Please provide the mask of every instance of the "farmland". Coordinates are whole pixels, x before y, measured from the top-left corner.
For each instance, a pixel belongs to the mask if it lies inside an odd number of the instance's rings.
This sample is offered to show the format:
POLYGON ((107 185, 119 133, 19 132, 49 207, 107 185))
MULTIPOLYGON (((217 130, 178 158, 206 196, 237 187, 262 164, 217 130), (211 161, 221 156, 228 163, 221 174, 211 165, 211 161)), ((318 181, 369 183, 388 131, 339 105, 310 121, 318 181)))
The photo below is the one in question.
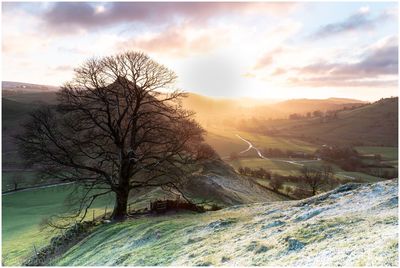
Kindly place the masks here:
POLYGON ((229 156, 230 153, 238 153, 246 149, 248 147, 244 142, 237 138, 236 134, 252 142, 257 148, 271 148, 285 150, 299 151, 309 153, 313 152, 317 147, 309 143, 293 138, 289 138, 275 137, 264 135, 243 131, 239 131, 233 128, 221 128, 211 127, 207 129, 207 135, 206 140, 217 152, 222 157, 229 156))
MULTIPOLYGON (((2 241, 3 263, 10 265, 19 265, 25 258, 33 253, 34 249, 34 245, 38 249, 48 243, 48 242, 55 233, 47 229, 41 230, 40 226, 42 221, 49 216, 61 213, 66 210, 65 200, 72 189, 72 186, 61 186, 17 192, 10 194, 6 194, 2 196, 2 241)), ((98 210, 96 214, 104 213, 103 207, 107 204, 110 209, 111 205, 110 200, 105 198, 97 202, 94 207, 98 210)))

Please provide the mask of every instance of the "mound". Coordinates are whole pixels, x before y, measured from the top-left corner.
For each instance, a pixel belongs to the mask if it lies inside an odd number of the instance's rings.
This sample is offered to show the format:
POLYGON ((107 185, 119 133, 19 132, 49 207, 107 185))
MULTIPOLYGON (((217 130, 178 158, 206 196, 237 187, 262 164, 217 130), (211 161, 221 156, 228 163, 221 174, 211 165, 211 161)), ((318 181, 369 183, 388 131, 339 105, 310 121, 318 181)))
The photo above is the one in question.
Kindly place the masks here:
POLYGON ((185 190, 192 197, 200 199, 210 200, 227 205, 232 205, 249 203, 286 200, 286 198, 260 186, 248 178, 238 175, 231 166, 220 160, 204 163, 201 169, 195 174, 191 178, 189 183, 185 185, 185 190))
POLYGON ((342 111, 337 114, 337 118, 333 120, 321 121, 321 119, 301 120, 295 121, 288 127, 280 127, 279 133, 292 136, 314 138, 320 142, 331 143, 338 143, 338 142, 356 145, 387 146, 397 146, 398 142, 398 97, 394 98, 389 98, 348 111, 342 111))
POLYGON ((392 180, 373 184, 356 184, 346 185, 327 193, 301 201, 281 202, 234 206, 220 211, 201 214, 182 214, 157 217, 145 217, 124 222, 104 225, 60 257, 52 262, 53 265, 129 265, 133 266, 150 265, 236 265, 246 266, 255 265, 303 265, 326 265, 330 266, 349 265, 397 265, 398 259, 398 214, 398 183, 392 180))

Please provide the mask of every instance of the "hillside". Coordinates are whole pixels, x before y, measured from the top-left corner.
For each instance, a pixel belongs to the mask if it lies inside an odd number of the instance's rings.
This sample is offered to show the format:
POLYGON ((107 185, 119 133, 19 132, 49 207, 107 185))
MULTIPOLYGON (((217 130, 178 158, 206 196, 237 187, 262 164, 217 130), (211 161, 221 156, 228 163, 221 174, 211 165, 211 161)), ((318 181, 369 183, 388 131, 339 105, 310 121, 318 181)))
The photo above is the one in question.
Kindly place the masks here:
POLYGON ((224 205, 234 205, 248 203, 274 201, 288 200, 288 198, 277 194, 257 184, 252 180, 246 177, 238 175, 231 166, 220 160, 219 160, 205 162, 198 171, 190 178, 189 183, 185 186, 184 190, 193 198, 212 201, 224 205))
POLYGON ((337 119, 323 122, 319 119, 305 120, 295 120, 292 126, 280 129, 281 134, 283 132, 288 135, 297 136, 303 136, 316 138, 321 142, 337 143, 339 141, 343 143, 349 143, 366 145, 389 146, 397 146, 398 142, 398 98, 387 98, 371 104, 351 110, 346 111, 342 111, 337 114, 337 119))
POLYGON ((59 89, 59 88, 55 86, 26 83, 20 82, 6 81, 2 81, 2 90, 18 92, 22 93, 27 92, 44 92, 55 91, 59 89))
POLYGON ((104 225, 50 264, 59 266, 108 265, 153 266, 157 265, 196 266, 222 265, 241 266, 263 265, 296 266, 324 265, 331 266, 394 266, 398 265, 398 182, 394 180, 371 184, 353 184, 342 186, 333 191, 300 201, 265 203, 235 206, 218 211, 201 214, 175 214, 156 217, 143 217, 120 223, 104 225))
POLYGON ((38 107, 37 105, 33 104, 22 103, 11 100, 2 97, 2 143, 3 147, 2 152, 6 151, 15 150, 14 142, 12 140, 12 136, 17 134, 21 132, 21 125, 28 116, 29 113, 38 107))
POLYGON ((358 100, 353 99, 341 98, 329 98, 327 99, 296 99, 288 100, 276 103, 271 106, 271 108, 284 112, 286 115, 292 113, 298 113, 303 114, 307 112, 310 112, 318 110, 322 111, 335 110, 339 110, 345 107, 349 107, 358 106, 365 104, 366 102, 358 100))
MULTIPOLYGON (((3 261, 6 265, 19 265, 31 255, 33 243, 39 249, 47 245, 56 232, 48 229, 42 230, 39 225, 47 216, 65 213, 68 209, 65 200, 74 189, 73 185, 68 184, 51 187, 38 188, 24 191, 13 192, 3 195, 2 245, 3 261)), ((197 171, 188 181, 184 187, 185 195, 195 202, 209 207, 212 204, 223 207, 254 202, 268 202, 286 200, 286 198, 262 187, 245 177, 240 176, 234 172, 232 168, 220 160, 215 160, 202 164, 197 171)), ((149 203, 157 199, 175 199, 176 196, 159 188, 132 190, 128 206, 132 210, 149 208, 149 203)), ((113 195, 109 194, 96 200, 89 212, 90 217, 94 212, 97 216, 103 215, 108 207, 108 213, 114 205, 113 195)), ((3 172, 3 180, 8 174, 3 172)), ((34 176, 28 178, 34 180, 34 176)))

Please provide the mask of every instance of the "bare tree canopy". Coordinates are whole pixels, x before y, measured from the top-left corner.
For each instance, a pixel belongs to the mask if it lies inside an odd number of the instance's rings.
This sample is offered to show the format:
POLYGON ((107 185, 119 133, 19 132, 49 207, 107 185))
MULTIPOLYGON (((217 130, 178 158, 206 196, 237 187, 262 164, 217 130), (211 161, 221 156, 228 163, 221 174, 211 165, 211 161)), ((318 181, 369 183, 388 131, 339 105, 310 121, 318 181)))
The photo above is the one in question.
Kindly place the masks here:
POLYGON ((321 189, 324 185, 326 185, 330 183, 334 180, 334 172, 332 167, 328 165, 324 165, 321 167, 316 169, 305 166, 301 169, 302 179, 303 183, 311 189, 312 195, 316 195, 317 191, 321 189))
POLYGON ((91 59, 75 70, 75 78, 64 86, 58 95, 59 103, 55 109, 45 107, 33 113, 30 120, 25 126, 25 133, 18 137, 21 152, 26 160, 39 166, 44 173, 62 178, 63 180, 79 183, 88 192, 81 204, 81 210, 90 206, 95 198, 111 192, 115 193, 116 199, 112 219, 121 219, 126 217, 129 192, 134 188, 158 186, 176 188, 189 170, 190 165, 200 157, 199 152, 204 147, 203 140, 204 131, 192 118, 192 113, 182 108, 180 99, 186 95, 173 87, 177 76, 171 70, 155 62, 143 53, 127 52, 120 55, 91 59))

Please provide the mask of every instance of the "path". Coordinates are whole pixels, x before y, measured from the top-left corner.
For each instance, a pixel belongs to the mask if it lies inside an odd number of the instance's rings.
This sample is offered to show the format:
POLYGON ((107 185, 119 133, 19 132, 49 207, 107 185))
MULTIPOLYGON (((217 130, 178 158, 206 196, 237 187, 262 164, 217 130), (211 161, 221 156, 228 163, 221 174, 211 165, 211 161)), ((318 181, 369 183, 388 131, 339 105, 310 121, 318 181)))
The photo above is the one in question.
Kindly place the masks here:
MULTIPOLYGON (((247 149, 239 153, 240 154, 244 153, 252 149, 254 149, 257 153, 260 158, 267 160, 280 162, 284 162, 296 165, 303 166, 305 165, 303 164, 292 161, 287 160, 271 159, 264 156, 262 154, 259 149, 253 146, 251 142, 247 140, 240 136, 241 135, 236 134, 236 136, 248 144, 249 146, 247 149)), ((319 160, 304 160, 306 161, 300 161, 302 162, 317 161, 319 160)), ((298 162, 300 162, 299 160, 298 162)))
MULTIPOLYGON (((291 164, 300 166, 304 166, 305 165, 300 163, 315 162, 320 161, 320 159, 314 160, 308 160, 292 161, 287 160, 271 159, 264 156, 262 154, 259 149, 253 146, 251 142, 247 140, 240 136, 241 135, 236 134, 236 136, 248 144, 249 146, 247 149, 239 153, 240 154, 244 153, 252 149, 254 149, 257 153, 260 158, 267 160, 273 161, 290 163, 291 164)), ((343 174, 344 173, 339 172, 338 174, 343 176, 354 180, 356 178, 351 176, 343 174)))

